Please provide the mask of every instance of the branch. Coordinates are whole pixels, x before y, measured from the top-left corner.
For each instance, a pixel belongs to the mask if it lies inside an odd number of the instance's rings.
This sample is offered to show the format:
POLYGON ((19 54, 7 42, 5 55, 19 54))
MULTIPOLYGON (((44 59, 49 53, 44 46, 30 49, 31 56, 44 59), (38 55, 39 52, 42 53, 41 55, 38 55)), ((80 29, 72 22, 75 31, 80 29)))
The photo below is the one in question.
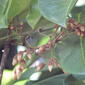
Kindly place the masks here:
POLYGON ((10 44, 9 43, 11 42, 7 41, 4 46, 4 52, 2 56, 0 67, 0 81, 2 79, 3 71, 5 67, 7 57, 9 53, 10 48, 10 44))

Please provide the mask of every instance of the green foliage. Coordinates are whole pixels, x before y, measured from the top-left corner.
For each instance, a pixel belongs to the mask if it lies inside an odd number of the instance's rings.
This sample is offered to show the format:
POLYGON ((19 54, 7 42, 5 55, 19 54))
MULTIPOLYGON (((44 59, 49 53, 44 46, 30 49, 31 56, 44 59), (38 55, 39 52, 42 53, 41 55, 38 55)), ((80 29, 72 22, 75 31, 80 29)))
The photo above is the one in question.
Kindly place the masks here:
POLYGON ((37 32, 33 32, 35 33, 30 34, 30 38, 27 38, 28 41, 27 42, 28 48, 30 46, 34 47, 46 44, 50 39, 50 37, 39 33, 37 32))
POLYGON ((56 46, 56 52, 57 56, 59 59, 59 61, 61 65, 65 72, 73 73, 73 74, 85 72, 85 52, 84 51, 85 47, 85 43, 83 42, 85 42, 85 38, 81 39, 77 36, 73 34, 70 34, 67 39, 66 39, 61 43, 56 46), (82 43, 83 46, 81 46, 82 43))
POLYGON ((8 2, 8 0, 0 0, 1 4, 0 2, 0 19, 1 17, 4 13, 6 11, 6 7, 8 2))
POLYGON ((30 11, 27 17, 27 20, 30 26, 34 29, 39 20, 40 20, 41 16, 38 6, 38 0, 32 0, 31 3, 30 11))
POLYGON ((28 7, 29 7, 30 1, 31 0, 23 0, 25 1, 21 0, 20 1, 14 0, 9 0, 8 9, 7 7, 6 13, 7 21, 10 22, 13 18, 19 14, 28 7))
MULTIPOLYGON (((1 80, 1 85, 22 85, 20 84, 27 85, 85 85, 85 76, 84 78, 85 72, 85 35, 84 37, 80 37, 73 33, 72 33, 74 30, 71 32, 66 29, 62 28, 63 27, 67 27, 67 21, 69 17, 69 15, 76 20, 84 25, 85 25, 85 6, 77 7, 75 7, 75 5, 78 0, 0 0, 0 49, 1 49, 5 42, 7 40, 10 38, 16 39, 17 37, 17 41, 20 45, 24 36, 25 40, 27 36, 28 37, 27 40, 24 41, 27 48, 32 47, 30 48, 38 49, 40 45, 41 46, 48 45, 48 41, 52 41, 53 40, 58 36, 61 31, 63 31, 68 34, 67 37, 60 42, 55 45, 55 46, 45 53, 40 55, 35 53, 36 52, 32 53, 32 59, 28 61, 26 55, 22 57, 22 58, 26 60, 26 67, 27 67, 24 71, 21 76, 18 80, 13 80, 13 73, 14 69, 10 70, 4 70, 3 75, 2 82, 1 80), (30 76, 36 72, 35 68, 30 68, 31 63, 32 64, 38 59, 43 56, 44 57, 46 56, 45 62, 46 66, 43 70, 39 71, 41 73, 38 80, 34 81, 30 79, 30 76), (55 57, 56 57, 58 62, 60 65, 61 66, 60 69, 56 69, 51 72, 48 71, 48 67, 47 67, 49 59, 55 57), (13 25, 13 26, 18 29, 12 29, 11 32, 13 33, 9 34, 9 29, 2 29, 4 28, 8 28, 9 26, 9 25, 13 25), (54 24, 59 24, 57 25, 61 26, 58 30, 54 29, 54 24), (63 71, 66 72, 70 73, 68 74, 64 74, 63 71)), ((83 33, 85 34, 85 30, 83 33)), ((1 58, 1 53, 0 56, 1 58)))
POLYGON ((6 28, 7 27, 6 23, 5 14, 6 8, 8 1, 9 0, 0 0, 0 28, 6 28))
POLYGON ((7 85, 8 83, 8 85, 12 84, 13 80, 13 71, 11 70, 5 70, 3 74, 2 83, 0 84, 5 85, 7 85))
POLYGON ((7 28, 8 26, 6 22, 5 16, 2 16, 0 19, 0 29, 3 28, 7 28))
POLYGON ((54 23, 58 24, 62 26, 66 26, 66 23, 67 17, 71 11, 77 0, 66 0, 68 1, 64 0, 39 0, 39 5, 41 13, 43 16, 54 23))

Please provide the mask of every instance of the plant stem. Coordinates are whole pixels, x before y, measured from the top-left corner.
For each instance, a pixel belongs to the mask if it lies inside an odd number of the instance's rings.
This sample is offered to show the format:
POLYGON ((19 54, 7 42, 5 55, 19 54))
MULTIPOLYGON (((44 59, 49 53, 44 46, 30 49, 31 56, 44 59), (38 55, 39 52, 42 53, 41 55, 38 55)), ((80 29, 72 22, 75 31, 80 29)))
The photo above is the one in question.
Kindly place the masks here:
POLYGON ((3 52, 2 57, 0 67, 0 80, 2 80, 3 71, 5 67, 7 57, 9 53, 10 47, 10 42, 8 41, 7 40, 4 46, 4 54, 3 52))

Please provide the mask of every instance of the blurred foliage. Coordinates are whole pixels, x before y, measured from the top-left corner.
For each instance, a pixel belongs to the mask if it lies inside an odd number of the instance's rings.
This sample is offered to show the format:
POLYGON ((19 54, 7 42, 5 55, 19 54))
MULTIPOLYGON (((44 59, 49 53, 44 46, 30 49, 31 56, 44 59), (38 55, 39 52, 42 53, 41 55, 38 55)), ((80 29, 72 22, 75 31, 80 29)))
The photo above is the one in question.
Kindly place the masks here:
MULTIPOLYGON (((16 42, 20 44, 22 41, 24 36, 26 36, 24 40, 25 41, 24 45, 28 48, 31 46, 33 48, 44 45, 44 44, 49 43, 47 42, 55 37, 55 35, 53 34, 55 31, 53 25, 56 24, 62 25, 60 26, 62 27, 66 27, 67 23, 67 18, 70 16, 82 24, 85 25, 85 6, 75 7, 77 0, 0 0, 0 58, 2 54, 2 49, 5 42, 10 37, 18 41, 16 42), (9 35, 9 25, 11 25, 16 28, 19 30, 17 30, 13 30, 11 35, 9 35), (39 32, 40 29, 46 30, 48 31, 39 32), (21 29, 22 24, 23 22, 24 26, 23 29, 21 29), (20 28, 22 31, 21 33, 20 29, 19 31, 20 28)), ((26 62, 27 67, 24 71, 21 76, 18 80, 14 80, 13 77, 13 72, 16 67, 16 66, 12 69, 11 70, 5 69, 3 73, 3 77, 1 83, 1 85, 85 85, 85 76, 84 78, 85 72, 85 50, 84 52, 85 46, 85 39, 84 37, 80 37, 74 34, 75 33, 70 33, 63 41, 59 43, 52 49, 46 53, 42 55, 43 56, 47 56, 49 57, 45 59, 46 65, 47 63, 49 58, 55 57, 58 59, 58 63, 59 63, 61 67, 59 68, 54 68, 51 73, 50 71, 49 73, 47 65, 43 70, 39 71, 41 73, 37 74, 39 78, 33 81, 29 78, 35 73, 37 73, 35 69, 36 68, 30 68, 29 66, 34 63, 37 59, 41 57, 40 55, 31 54, 33 55, 32 59, 26 62), (68 72, 68 74, 64 74, 63 72, 68 72), (63 71, 62 70, 60 69, 63 69, 63 71)), ((16 55, 15 54, 11 52, 16 50, 11 49, 8 57, 16 55)), ((18 45, 17 43, 16 47, 16 49, 18 45)), ((56 33, 55 33, 56 35, 58 34, 56 33)))

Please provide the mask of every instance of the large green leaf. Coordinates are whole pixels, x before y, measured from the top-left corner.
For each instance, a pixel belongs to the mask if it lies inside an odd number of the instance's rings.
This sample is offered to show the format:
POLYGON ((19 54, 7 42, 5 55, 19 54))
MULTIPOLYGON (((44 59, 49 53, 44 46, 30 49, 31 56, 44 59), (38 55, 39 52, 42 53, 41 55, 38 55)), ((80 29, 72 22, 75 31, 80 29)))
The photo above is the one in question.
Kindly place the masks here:
POLYGON ((81 80, 79 80, 75 78, 71 75, 67 75, 61 74, 60 75, 56 75, 43 80, 37 81, 38 82, 29 81, 26 83, 27 80, 21 81, 18 82, 13 85, 21 85, 19 84, 23 82, 24 84, 22 85, 85 85, 85 83, 81 80))
POLYGON ((59 60, 59 64, 60 62, 61 66, 65 72, 76 73, 80 73, 85 72, 85 50, 84 52, 85 46, 85 38, 81 38, 76 35, 72 34, 70 34, 67 39, 66 39, 61 43, 59 43, 56 47, 56 55, 58 56, 56 56, 59 60))
POLYGON ((31 0, 9 0, 8 9, 7 7, 6 16, 8 21, 11 21, 15 16, 19 14, 28 7, 29 7, 30 1, 31 0))
POLYGON ((82 82, 82 81, 75 79, 75 78, 68 75, 60 74, 62 75, 57 75, 53 77, 47 79, 39 82, 37 83, 31 84, 34 85, 85 85, 85 83, 82 82))
POLYGON ((8 1, 9 0, 0 0, 0 18, 1 18, 5 11, 8 1))
MULTIPOLYGON (((52 73, 51 71, 50 73, 47 69, 43 71, 36 72, 34 71, 35 72, 31 75, 31 74, 33 71, 32 70, 34 69, 28 69, 31 71, 26 72, 28 71, 25 72, 23 76, 21 76, 21 77, 18 81, 17 79, 17 83, 16 81, 14 85, 19 85, 21 82, 25 84, 22 85, 27 85, 36 84, 37 81, 37 83, 41 81, 46 80, 49 78, 51 78, 55 76, 56 74, 57 76, 61 75, 62 71, 59 69, 53 69, 52 73), (30 74, 31 76, 29 76, 30 74), (23 79, 24 77, 24 81, 23 79), (35 76, 36 76, 36 77, 35 78, 35 76), (28 80, 27 81, 27 79, 28 79, 28 80)), ((65 75, 64 77, 66 77, 65 75)))
POLYGON ((77 0, 39 0, 39 7, 42 15, 47 19, 57 24, 64 26, 66 25, 66 20, 69 13, 75 4, 77 0))
POLYGON ((5 11, 7 6, 8 0, 0 0, 0 28, 6 28, 7 26, 5 20, 5 11))
POLYGON ((35 82, 29 82, 24 85, 85 85, 85 83, 81 80, 79 80, 75 78, 71 75, 59 74, 61 75, 56 75, 43 80, 35 82))
POLYGON ((25 85, 66 85, 64 83, 64 79, 68 76, 66 75, 60 74, 62 75, 58 75, 48 78, 47 79, 36 82, 29 82, 25 85))
POLYGON ((27 17, 27 20, 30 26, 34 29, 36 25, 40 19, 41 15, 38 7, 38 0, 32 0, 31 3, 30 11, 27 17))

